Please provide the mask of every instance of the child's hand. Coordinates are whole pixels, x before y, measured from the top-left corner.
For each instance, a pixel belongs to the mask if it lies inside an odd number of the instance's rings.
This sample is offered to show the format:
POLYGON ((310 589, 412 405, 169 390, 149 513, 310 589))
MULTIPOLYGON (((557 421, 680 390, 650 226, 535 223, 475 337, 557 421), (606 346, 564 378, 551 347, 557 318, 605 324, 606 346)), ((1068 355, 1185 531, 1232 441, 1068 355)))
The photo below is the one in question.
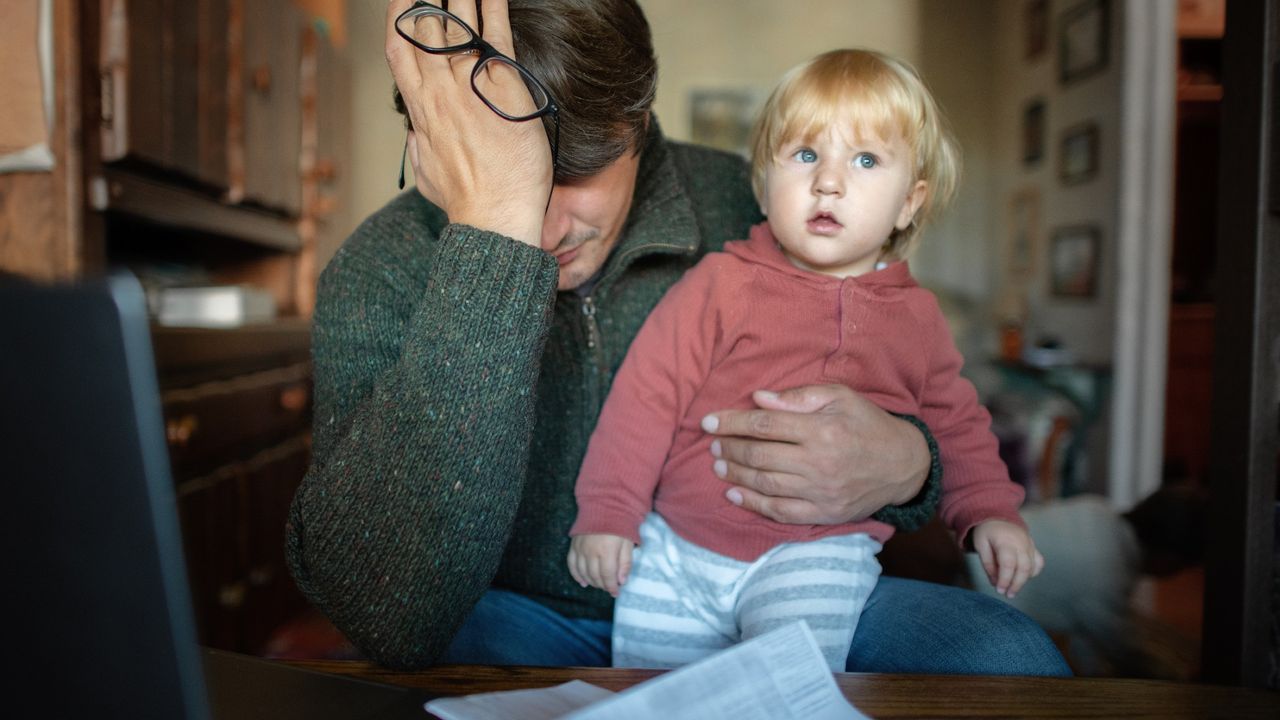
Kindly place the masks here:
POLYGON ((573 537, 567 560, 568 566, 574 579, 584 587, 588 585, 605 590, 616 598, 630 571, 634 544, 626 538, 609 534, 586 534, 573 537))
POLYGON ((1029 578, 1038 575, 1044 566, 1044 558, 1036 548, 1032 539, 1026 531, 1017 525, 1002 520, 988 520, 978 524, 972 531, 973 543, 989 580, 999 593, 1010 599, 1014 598, 1029 578))

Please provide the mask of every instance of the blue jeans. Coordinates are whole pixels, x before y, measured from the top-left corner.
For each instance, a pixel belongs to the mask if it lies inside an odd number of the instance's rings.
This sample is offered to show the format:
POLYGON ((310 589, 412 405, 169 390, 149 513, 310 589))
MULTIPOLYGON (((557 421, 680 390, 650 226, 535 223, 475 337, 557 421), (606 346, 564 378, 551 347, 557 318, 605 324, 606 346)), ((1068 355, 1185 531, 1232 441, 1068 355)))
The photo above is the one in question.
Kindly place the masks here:
MULTIPOLYGON (((850 650, 846 670, 856 672, 1052 676, 1071 676, 1069 666, 1040 626, 1019 611, 998 600, 965 589, 893 577, 882 577, 868 600, 850 650)), ((568 618, 526 597, 509 591, 491 589, 485 594, 459 631, 441 663, 555 666, 610 666, 610 621, 568 618)))

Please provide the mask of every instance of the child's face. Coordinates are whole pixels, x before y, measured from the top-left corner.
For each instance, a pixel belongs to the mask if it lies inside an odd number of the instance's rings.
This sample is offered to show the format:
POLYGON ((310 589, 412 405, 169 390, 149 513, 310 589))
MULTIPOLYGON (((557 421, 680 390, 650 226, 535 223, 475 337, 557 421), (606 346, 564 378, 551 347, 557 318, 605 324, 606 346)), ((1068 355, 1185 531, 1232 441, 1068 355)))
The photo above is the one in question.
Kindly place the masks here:
POLYGON ((873 270, 883 245, 894 229, 906 229, 926 196, 926 182, 914 180, 914 165, 911 150, 901 138, 855 137, 852 132, 832 126, 809 142, 796 138, 785 143, 766 170, 762 208, 787 258, 798 267, 838 277, 856 276, 873 270))

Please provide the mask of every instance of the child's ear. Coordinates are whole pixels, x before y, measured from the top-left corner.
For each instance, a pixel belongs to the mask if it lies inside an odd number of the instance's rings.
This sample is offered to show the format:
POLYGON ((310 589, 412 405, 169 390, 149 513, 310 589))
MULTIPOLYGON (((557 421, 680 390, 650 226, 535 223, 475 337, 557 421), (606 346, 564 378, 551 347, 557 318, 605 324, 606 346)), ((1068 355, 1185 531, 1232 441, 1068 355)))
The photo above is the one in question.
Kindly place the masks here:
POLYGON ((917 180, 905 199, 894 227, 900 231, 904 230, 911 225, 918 211, 928 197, 928 183, 923 180, 917 180))

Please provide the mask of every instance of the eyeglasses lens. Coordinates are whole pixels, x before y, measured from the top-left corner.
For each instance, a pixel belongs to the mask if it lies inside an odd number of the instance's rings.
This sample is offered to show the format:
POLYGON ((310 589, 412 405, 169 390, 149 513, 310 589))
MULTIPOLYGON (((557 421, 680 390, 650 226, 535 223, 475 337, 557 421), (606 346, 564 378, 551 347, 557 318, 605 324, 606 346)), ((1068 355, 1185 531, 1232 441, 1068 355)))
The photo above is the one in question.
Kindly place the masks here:
POLYGON ((549 98, 539 83, 520 68, 512 64, 502 57, 494 56, 485 60, 473 75, 475 90, 495 109, 512 120, 531 119, 543 111, 549 105, 549 98), (527 92, 517 91, 520 85, 514 82, 518 77, 527 92))
POLYGON ((460 49, 472 42, 475 37, 472 29, 432 6, 421 6, 404 13, 397 21, 397 28, 401 34, 410 38, 421 47, 429 50, 446 52, 460 49))

